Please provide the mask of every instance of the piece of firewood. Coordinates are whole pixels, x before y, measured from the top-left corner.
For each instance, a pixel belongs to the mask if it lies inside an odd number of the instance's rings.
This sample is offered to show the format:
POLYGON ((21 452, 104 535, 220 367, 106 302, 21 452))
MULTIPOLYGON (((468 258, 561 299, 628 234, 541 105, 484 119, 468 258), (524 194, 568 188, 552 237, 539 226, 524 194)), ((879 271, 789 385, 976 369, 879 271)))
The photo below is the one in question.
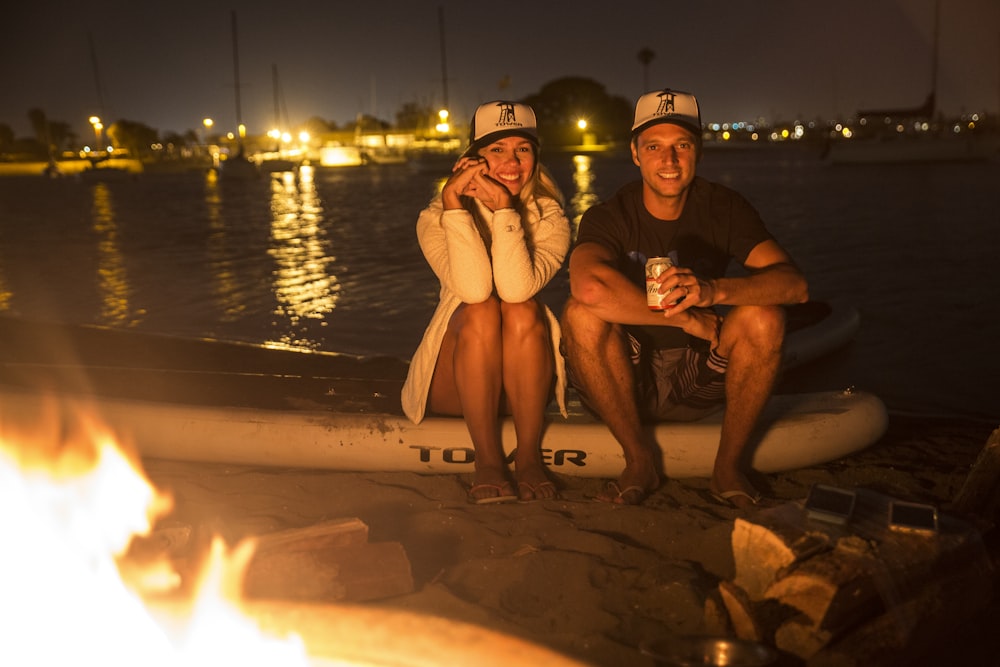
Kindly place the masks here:
POLYGON ((729 581, 721 581, 718 588, 723 603, 728 614, 734 634, 740 639, 771 645, 773 641, 775 630, 796 612, 791 608, 773 600, 754 601, 737 585, 729 581))
POLYGON ((368 544, 368 526, 358 519, 340 519, 302 528, 281 531, 256 538, 257 545, 244 576, 244 595, 253 598, 323 601, 362 601, 378 599, 412 592, 414 585, 409 561, 401 545, 391 542, 368 544))
POLYGON ((410 565, 402 546, 397 543, 387 542, 354 546, 344 548, 309 551, 298 549, 286 552, 271 550, 254 556, 247 569, 244 580, 244 594, 250 598, 260 598, 329 602, 346 601, 355 602, 379 599, 412 592, 414 588, 410 565))
POLYGON ((957 514, 968 515, 978 515, 997 520, 997 511, 1000 506, 1000 429, 996 429, 992 433, 978 456, 966 479, 952 503, 951 510, 957 514))
MULTIPOLYGON (((924 581, 922 586, 909 586, 901 596, 888 602, 884 612, 835 639, 810 658, 810 667, 893 667, 906 664, 926 664, 926 654, 949 641, 966 621, 987 608, 992 598, 995 577, 985 560, 967 562, 964 566, 939 569, 936 577, 924 581)), ((953 656, 960 659, 962 649, 958 645, 953 656)))
POLYGON ((802 518, 803 512, 801 507, 793 503, 786 504, 757 513, 750 519, 737 518, 734 523, 732 542, 735 570, 734 583, 747 593, 751 600, 762 600, 767 590, 780 574, 799 561, 832 547, 832 540, 825 532, 808 530, 802 518))
POLYGON ((734 634, 730 616, 723 601, 721 591, 717 588, 708 590, 705 600, 703 614, 703 622, 706 633, 710 635, 721 636, 730 636, 734 634))
POLYGON ((125 557, 138 561, 146 561, 165 558, 177 557, 185 554, 191 543, 193 534, 193 528, 190 524, 173 520, 167 520, 157 523, 147 535, 139 535, 133 538, 125 557))
POLYGON ((797 609, 807 616, 816 627, 825 630, 836 630, 878 612, 881 608, 878 591, 873 576, 879 567, 867 542, 857 537, 846 537, 840 539, 833 550, 819 554, 799 564, 768 587, 764 597, 773 598, 797 609))
POLYGON ((343 518, 323 522, 309 526, 283 530, 255 537, 257 554, 272 550, 289 551, 313 551, 326 548, 341 548, 366 544, 368 540, 369 527, 358 518, 343 518))
POLYGON ((774 640, 776 648, 805 660, 809 659, 829 644, 834 634, 829 631, 821 630, 805 616, 799 615, 789 619, 776 630, 774 640))
POLYGON ((737 637, 744 640, 761 642, 765 633, 755 618, 753 610, 753 604, 748 595, 740 586, 728 581, 721 581, 719 585, 719 591, 725 607, 729 615, 730 622, 737 637))
POLYGON ((410 563, 401 544, 394 542, 373 543, 362 549, 346 550, 337 558, 341 573, 340 582, 344 589, 344 600, 349 602, 381 599, 414 592, 414 584, 410 563))

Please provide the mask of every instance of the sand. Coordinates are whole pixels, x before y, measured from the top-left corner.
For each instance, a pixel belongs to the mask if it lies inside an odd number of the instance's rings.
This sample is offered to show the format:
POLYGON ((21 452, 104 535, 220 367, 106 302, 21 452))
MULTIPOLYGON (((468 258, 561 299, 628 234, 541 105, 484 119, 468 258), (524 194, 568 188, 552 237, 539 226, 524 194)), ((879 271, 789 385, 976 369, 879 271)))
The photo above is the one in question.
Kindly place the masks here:
MULTIPOLYGON (((593 666, 654 665, 637 649, 644 640, 705 632, 704 605, 707 593, 734 574, 729 536, 739 512, 711 502, 705 479, 669 480, 640 507, 614 506, 593 501, 602 480, 560 477, 560 500, 487 506, 469 505, 464 490, 468 480, 461 476, 317 471, 149 460, 143 463, 153 484, 174 495, 176 507, 167 519, 214 530, 231 542, 250 535, 312 525, 328 519, 358 517, 370 527, 369 542, 400 542, 412 566, 415 592, 363 604, 455 619, 519 637, 593 666)), ((802 500, 813 482, 867 488, 901 498, 947 506, 964 481, 975 458, 996 425, 892 416, 888 434, 872 448, 843 460, 786 473, 762 476, 754 480, 776 502, 802 500)))

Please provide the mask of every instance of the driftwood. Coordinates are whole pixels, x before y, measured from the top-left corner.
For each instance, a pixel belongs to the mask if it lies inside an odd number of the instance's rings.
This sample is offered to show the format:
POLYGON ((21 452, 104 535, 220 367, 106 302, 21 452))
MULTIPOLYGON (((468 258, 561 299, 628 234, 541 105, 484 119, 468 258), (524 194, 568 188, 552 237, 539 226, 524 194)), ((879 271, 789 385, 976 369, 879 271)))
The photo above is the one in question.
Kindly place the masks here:
POLYGON ((942 514, 937 534, 899 533, 889 529, 887 521, 890 497, 858 488, 856 509, 847 525, 838 525, 810 519, 801 503, 789 503, 736 521, 732 538, 735 572, 734 581, 721 583, 719 591, 734 632, 739 638, 774 644, 777 648, 807 660, 813 656, 837 656, 837 664, 878 665, 881 658, 916 645, 915 629, 925 634, 935 630, 924 618, 964 618, 984 606, 990 600, 993 577, 990 560, 977 531, 967 522, 942 514), (853 653, 868 656, 868 661, 843 663, 853 653))

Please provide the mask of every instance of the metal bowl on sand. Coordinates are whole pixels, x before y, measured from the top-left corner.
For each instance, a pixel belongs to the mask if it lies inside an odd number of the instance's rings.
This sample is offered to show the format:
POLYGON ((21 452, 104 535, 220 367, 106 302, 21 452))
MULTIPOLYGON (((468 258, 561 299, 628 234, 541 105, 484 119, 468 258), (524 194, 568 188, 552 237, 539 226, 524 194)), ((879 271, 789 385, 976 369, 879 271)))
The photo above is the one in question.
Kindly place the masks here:
POLYGON ((753 642, 729 638, 690 636, 675 636, 666 638, 646 641, 640 644, 639 649, 643 654, 653 658, 659 667, 763 667, 774 664, 778 656, 775 650, 767 646, 753 642))

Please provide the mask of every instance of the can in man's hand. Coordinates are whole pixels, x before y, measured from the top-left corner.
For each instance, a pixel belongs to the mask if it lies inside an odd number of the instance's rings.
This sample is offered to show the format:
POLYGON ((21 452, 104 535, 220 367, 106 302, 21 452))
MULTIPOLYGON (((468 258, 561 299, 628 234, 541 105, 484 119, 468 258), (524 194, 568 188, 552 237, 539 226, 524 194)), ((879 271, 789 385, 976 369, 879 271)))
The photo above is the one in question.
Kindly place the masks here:
POLYGON ((645 279, 647 299, 647 304, 650 310, 655 311, 663 311, 671 308, 677 303, 663 303, 671 290, 662 294, 659 293, 660 283, 656 280, 661 274, 674 265, 672 260, 668 257, 654 257, 648 259, 645 266, 645 279))

